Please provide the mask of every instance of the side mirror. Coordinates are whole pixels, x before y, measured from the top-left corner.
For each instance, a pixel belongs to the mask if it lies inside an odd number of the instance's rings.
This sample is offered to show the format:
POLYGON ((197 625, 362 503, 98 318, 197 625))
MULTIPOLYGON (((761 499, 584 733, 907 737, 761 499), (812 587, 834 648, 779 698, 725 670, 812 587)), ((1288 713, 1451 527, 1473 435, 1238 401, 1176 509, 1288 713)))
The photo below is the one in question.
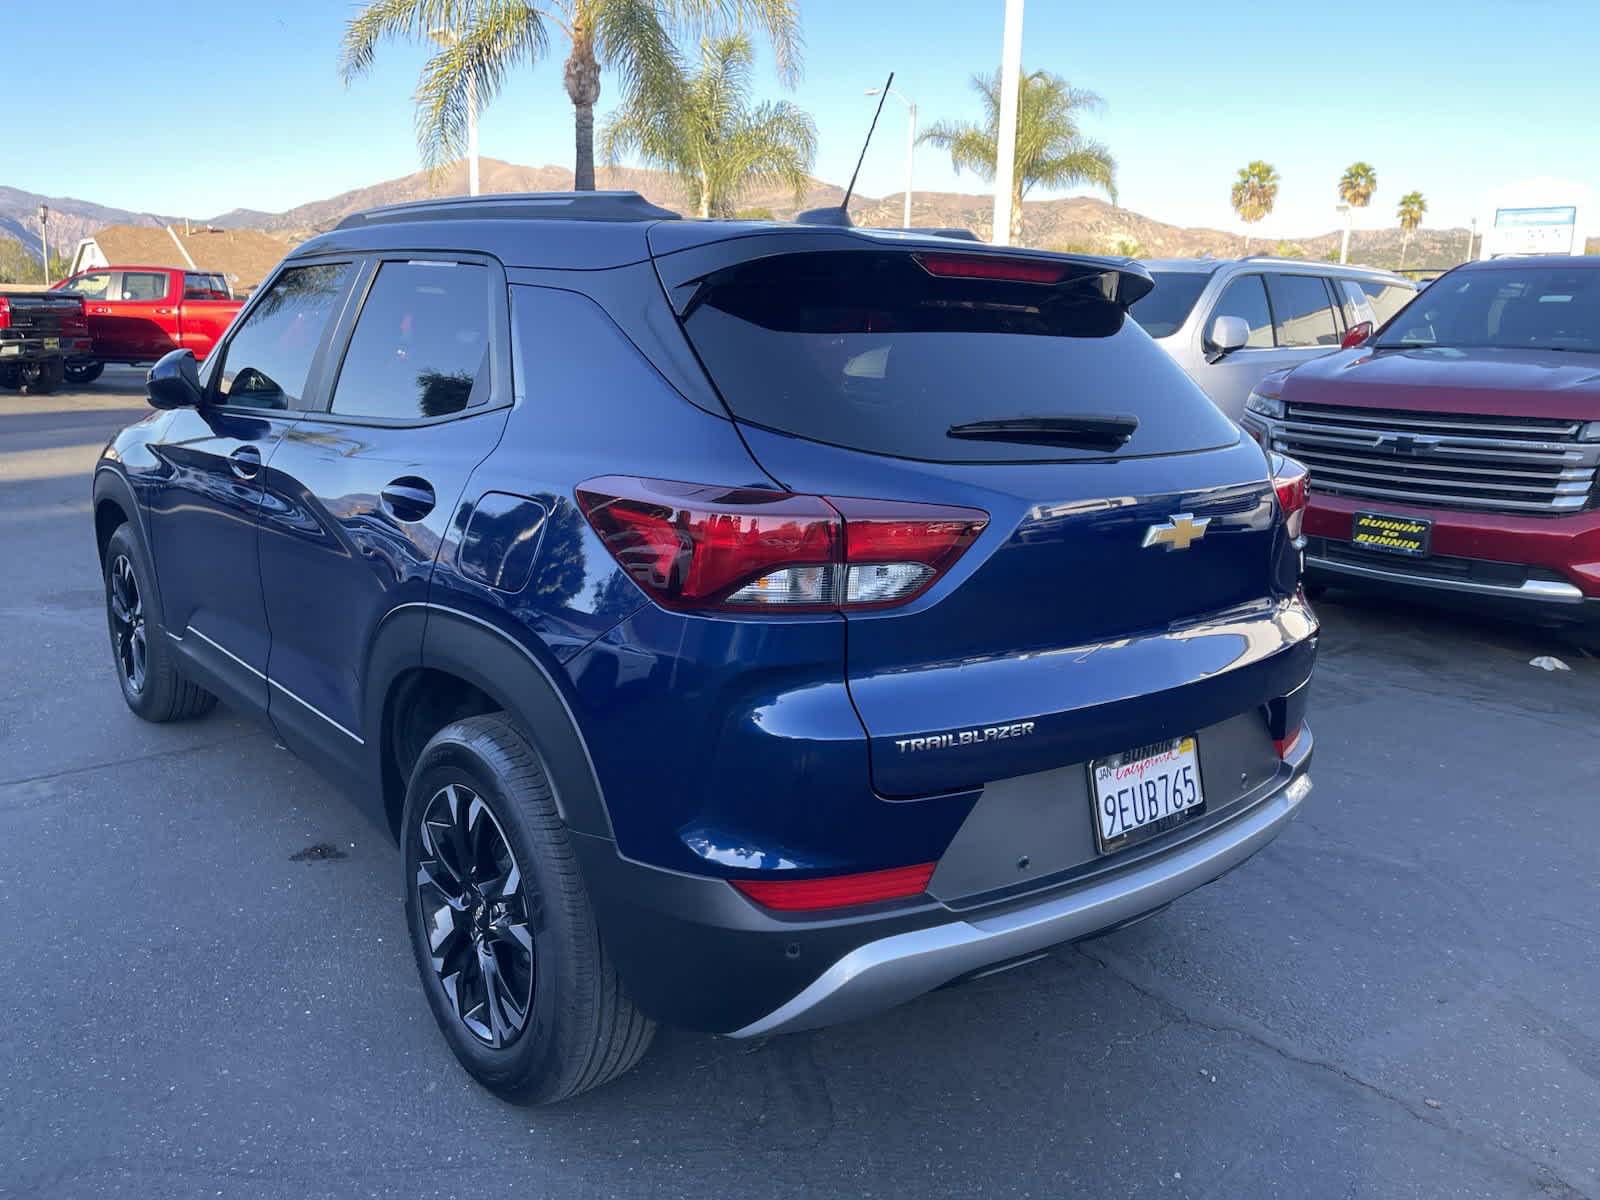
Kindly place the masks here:
POLYGON ((1213 321, 1208 339, 1210 346, 1219 358, 1246 345, 1250 335, 1249 326, 1242 317, 1229 315, 1219 316, 1213 321))
POLYGON ((193 350, 177 348, 163 356, 150 370, 147 377, 147 394, 150 405, 159 409, 171 409, 201 406, 204 394, 199 379, 197 363, 193 350))
POLYGON ((1341 348, 1353 348, 1361 346, 1371 337, 1373 330, 1372 322, 1359 322, 1349 328, 1341 343, 1341 348))

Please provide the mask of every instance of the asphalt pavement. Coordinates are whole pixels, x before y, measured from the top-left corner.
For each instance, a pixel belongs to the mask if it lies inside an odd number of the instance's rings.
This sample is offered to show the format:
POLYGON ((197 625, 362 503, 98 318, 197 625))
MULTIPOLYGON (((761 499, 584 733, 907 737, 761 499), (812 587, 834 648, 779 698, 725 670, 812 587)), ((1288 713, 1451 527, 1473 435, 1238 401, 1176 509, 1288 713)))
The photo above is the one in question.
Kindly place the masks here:
POLYGON ((752 1044, 664 1030, 640 1069, 554 1110, 511 1107, 479 1089, 456 1066, 430 1017, 406 944, 398 854, 389 840, 269 735, 223 709, 195 723, 151 727, 126 712, 113 678, 89 508, 89 469, 108 434, 145 413, 138 373, 115 368, 90 389, 42 398, 0 391, 0 955, 7 994, 0 1026, 0 1197, 30 1197, 768 1197, 1555 1197, 1600 1196, 1600 662, 1548 634, 1333 594, 1318 605, 1325 631, 1312 702, 1317 786, 1300 821, 1248 865, 1142 925, 849 1026, 752 1044), (1569 672, 1530 667, 1541 654, 1560 656, 1569 672))

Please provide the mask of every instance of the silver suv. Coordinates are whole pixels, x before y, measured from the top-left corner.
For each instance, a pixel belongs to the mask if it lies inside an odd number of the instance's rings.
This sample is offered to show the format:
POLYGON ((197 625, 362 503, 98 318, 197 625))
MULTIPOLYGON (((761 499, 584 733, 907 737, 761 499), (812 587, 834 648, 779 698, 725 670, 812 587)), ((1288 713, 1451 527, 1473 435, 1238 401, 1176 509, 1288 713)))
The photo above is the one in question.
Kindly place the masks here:
POLYGON ((1416 285, 1403 277, 1378 269, 1260 256, 1237 259, 1179 259, 1142 261, 1157 283, 1154 290, 1131 307, 1132 316, 1182 366, 1226 415, 1237 422, 1250 391, 1266 374, 1365 340, 1416 295, 1416 285))

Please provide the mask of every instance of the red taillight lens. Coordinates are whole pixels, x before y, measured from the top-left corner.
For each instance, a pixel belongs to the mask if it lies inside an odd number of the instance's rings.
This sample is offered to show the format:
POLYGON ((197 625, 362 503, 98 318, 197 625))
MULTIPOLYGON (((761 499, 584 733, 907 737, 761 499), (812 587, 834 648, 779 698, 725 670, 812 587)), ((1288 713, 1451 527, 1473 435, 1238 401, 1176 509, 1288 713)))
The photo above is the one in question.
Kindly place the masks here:
POLYGON ((10 301, 6 298, 0 296, 0 329, 9 328, 11 323, 11 312, 10 301))
POLYGON ((1284 738, 1274 739, 1274 743, 1280 760, 1286 758, 1296 745, 1301 735, 1304 723, 1296 725, 1284 738))
POLYGON ((1273 470, 1273 482, 1280 508, 1283 514, 1287 532, 1291 539, 1298 539, 1302 533, 1305 511, 1308 501, 1309 472, 1306 467, 1293 459, 1277 454, 1272 456, 1273 470))
POLYGON ((905 503, 827 498, 756 489, 740 489, 620 477, 602 477, 578 486, 579 507, 619 565, 657 602, 668 608, 809 612, 901 604, 920 594, 963 553, 988 521, 982 511, 905 503))
POLYGON ((992 280, 1056 285, 1065 279, 1074 264, 986 255, 917 254, 913 256, 924 270, 935 277, 992 280))
POLYGON ((864 873, 803 880, 730 880, 735 889, 765 907, 782 911, 799 911, 838 908, 917 896, 924 892, 936 865, 929 863, 864 873))
POLYGON ((1354 348, 1363 345, 1370 337, 1373 331, 1373 326, 1371 322, 1361 322, 1349 328, 1341 344, 1341 348, 1354 348))

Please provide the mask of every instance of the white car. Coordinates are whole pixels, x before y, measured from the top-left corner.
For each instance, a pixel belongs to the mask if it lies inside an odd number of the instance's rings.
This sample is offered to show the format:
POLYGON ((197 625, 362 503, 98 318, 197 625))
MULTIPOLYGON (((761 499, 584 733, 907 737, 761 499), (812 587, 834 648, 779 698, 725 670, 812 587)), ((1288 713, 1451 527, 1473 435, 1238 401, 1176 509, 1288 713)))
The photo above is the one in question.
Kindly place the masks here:
POLYGON ((1187 371, 1226 415, 1238 422, 1251 389, 1268 373, 1362 342, 1416 295, 1416 284, 1402 277, 1379 269, 1251 255, 1240 259, 1182 259, 1142 261, 1156 282, 1154 290, 1131 307, 1131 314, 1187 371))

